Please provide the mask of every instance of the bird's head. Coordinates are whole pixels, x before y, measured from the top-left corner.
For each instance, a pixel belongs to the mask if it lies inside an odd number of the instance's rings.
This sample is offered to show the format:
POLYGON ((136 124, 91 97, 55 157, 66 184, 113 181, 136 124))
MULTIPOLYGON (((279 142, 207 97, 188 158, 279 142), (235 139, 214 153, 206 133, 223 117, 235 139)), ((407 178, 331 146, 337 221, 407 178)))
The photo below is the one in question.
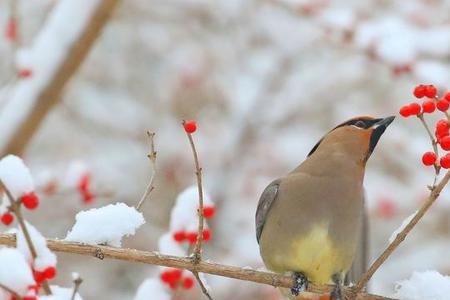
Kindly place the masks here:
POLYGON ((394 119, 394 116, 383 118, 375 118, 367 116, 353 118, 337 126, 325 135, 313 148, 308 155, 308 157, 316 153, 342 153, 355 158, 356 160, 366 162, 372 153, 381 136, 394 119))

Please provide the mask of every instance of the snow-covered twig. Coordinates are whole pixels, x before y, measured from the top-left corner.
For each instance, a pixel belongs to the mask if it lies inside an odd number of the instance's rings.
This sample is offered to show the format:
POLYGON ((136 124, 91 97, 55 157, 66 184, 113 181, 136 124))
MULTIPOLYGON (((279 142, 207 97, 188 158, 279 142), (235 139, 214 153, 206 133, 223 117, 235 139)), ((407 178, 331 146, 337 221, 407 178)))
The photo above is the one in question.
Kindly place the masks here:
MULTIPOLYGON (((10 202, 10 209, 17 219, 24 236, 32 257, 34 261, 37 256, 36 248, 35 248, 28 230, 21 212, 21 207, 14 198, 9 190, 0 179, 0 186, 4 191, 8 198, 10 202)), ((48 284, 47 280, 43 280, 42 285, 44 290, 47 295, 52 295, 51 290, 48 284)))
MULTIPOLYGON (((47 244, 50 250, 58 252, 77 254, 94 257, 108 258, 168 267, 181 269, 236 279, 275 286, 288 288, 292 286, 293 280, 291 276, 267 272, 259 271, 251 269, 225 265, 210 262, 200 261, 195 265, 190 257, 182 257, 165 255, 155 252, 142 251, 135 249, 127 249, 98 245, 90 245, 81 243, 64 241, 56 239, 47 239, 47 244)), ((320 286, 310 283, 307 291, 319 295, 330 292, 334 286, 320 286)), ((358 292, 356 296, 356 300, 395 300, 392 298, 384 297, 363 292, 358 292)), ((0 245, 14 247, 16 244, 16 238, 14 234, 0 234, 0 245)), ((350 297, 353 293, 353 289, 345 287, 343 290, 343 296, 350 297)))
POLYGON ((59 1, 45 26, 34 43, 33 53, 39 61, 33 61, 40 70, 35 70, 35 76, 18 82, 11 93, 11 97, 0 112, 0 128, 2 132, 0 139, 0 156, 10 153, 20 154, 24 149, 48 112, 61 98, 62 91, 66 84, 82 63, 113 11, 119 0, 98 0, 96 1, 59 1), (61 29, 60 22, 62 18, 71 19, 79 21, 70 25, 66 31, 61 29), (48 57, 48 53, 52 53, 52 60, 41 59, 48 57), (83 13, 80 15, 76 15, 78 11, 83 13), (80 5, 83 9, 77 9, 80 5), (68 16, 64 14, 75 14, 68 16))
POLYGON ((73 291, 71 298, 71 300, 75 300, 75 298, 78 292, 80 286, 83 280, 82 279, 78 274, 75 275, 73 279, 74 286, 73 291))
POLYGON ((24 299, 14 291, 6 286, 0 283, 0 289, 2 289, 7 292, 11 294, 11 295, 15 297, 15 299, 20 300, 24 299))
POLYGON ((367 272, 362 275, 359 281, 354 288, 354 291, 357 293, 361 291, 373 275, 378 269, 397 248, 403 241, 414 227, 426 213, 428 210, 439 196, 444 187, 446 186, 450 179, 450 171, 448 171, 437 185, 432 189, 431 188, 430 194, 427 200, 417 212, 411 220, 400 233, 398 233, 396 237, 370 267, 367 272))
POLYGON ((147 134, 150 140, 150 151, 148 155, 147 156, 149 159, 151 163, 152 170, 152 174, 149 182, 144 193, 139 202, 136 206, 136 210, 140 211, 143 204, 149 196, 150 194, 154 189, 154 181, 156 174, 156 160, 157 152, 155 151, 154 140, 155 133, 153 132, 147 131, 147 134))

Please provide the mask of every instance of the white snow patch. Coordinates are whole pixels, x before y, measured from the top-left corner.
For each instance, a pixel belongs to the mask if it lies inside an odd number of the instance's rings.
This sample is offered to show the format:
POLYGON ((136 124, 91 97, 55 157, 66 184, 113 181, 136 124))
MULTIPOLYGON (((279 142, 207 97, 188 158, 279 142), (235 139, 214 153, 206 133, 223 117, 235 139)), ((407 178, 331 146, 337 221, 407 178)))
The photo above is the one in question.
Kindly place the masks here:
POLYGON ((175 241, 173 239, 170 233, 165 233, 167 234, 162 235, 159 240, 158 242, 159 252, 167 255, 180 256, 184 256, 186 255, 186 251, 175 241))
POLYGON ((389 243, 392 243, 400 232, 404 229, 407 225, 414 217, 417 212, 417 209, 416 211, 405 219, 404 220, 400 226, 400 227, 395 230, 391 235, 389 238, 389 243))
MULTIPOLYGON (((178 196, 175 204, 171 212, 170 223, 170 231, 174 232, 181 230, 186 230, 188 227, 197 226, 198 222, 198 217, 197 213, 199 197, 197 186, 194 185, 187 188, 182 192, 178 196)), ((203 191, 203 202, 204 206, 212 205, 213 203, 207 192, 203 191)))
MULTIPOLYGON (((34 268, 38 271, 43 271, 49 266, 55 267, 57 262, 57 258, 55 254, 47 247, 46 239, 34 226, 29 223, 25 221, 25 224, 33 244, 36 251, 37 256, 34 262, 34 268)), ((21 229, 17 233, 17 248, 30 263, 33 261, 32 256, 27 243, 24 235, 21 229)))
POLYGON ((134 298, 134 300, 146 300, 150 299, 155 300, 171 300, 171 294, 159 279, 151 278, 147 279, 140 285, 134 298))
POLYGON ((0 283, 5 286, 14 291, 18 294, 22 296, 26 294, 28 286, 35 284, 31 270, 31 269, 21 252, 16 249, 10 248, 2 248, 0 251, 0 283))
POLYGON ((65 240, 70 241, 81 242, 91 244, 105 244, 117 247, 121 247, 121 241, 124 236, 134 235, 136 230, 146 222, 143 215, 134 208, 129 206, 124 203, 115 203, 99 208, 95 208, 85 211, 79 212, 76 216, 76 221, 71 231, 69 231, 65 239, 65 240))
POLYGON ((8 189, 11 193, 13 197, 17 199, 24 194, 30 192, 34 190, 34 185, 32 177, 30 171, 26 166, 21 158, 14 155, 8 155, 0 160, 0 179, 8 189))
POLYGON ((391 297, 403 300, 447 300, 450 293, 450 277, 442 275, 436 271, 425 271, 423 272, 414 272, 410 278, 410 279, 397 282, 394 295, 391 297))

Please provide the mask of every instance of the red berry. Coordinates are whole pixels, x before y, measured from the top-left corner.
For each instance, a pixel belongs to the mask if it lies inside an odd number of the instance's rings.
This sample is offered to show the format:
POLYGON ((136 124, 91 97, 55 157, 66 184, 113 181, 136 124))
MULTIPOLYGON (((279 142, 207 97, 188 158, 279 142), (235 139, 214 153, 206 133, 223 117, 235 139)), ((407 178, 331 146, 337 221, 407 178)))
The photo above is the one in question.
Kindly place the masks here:
POLYGON ((188 290, 192 288, 193 288, 194 284, 194 280, 190 277, 187 277, 183 279, 183 287, 184 289, 188 289, 188 290))
POLYGON ((44 273, 44 272, 37 271, 33 270, 33 275, 35 280, 38 284, 42 282, 46 279, 44 273))
POLYGON ((208 219, 214 217, 215 213, 215 207, 213 206, 207 206, 203 208, 203 213, 204 217, 208 219))
POLYGON ((212 235, 210 230, 208 229, 204 229, 202 233, 203 242, 204 241, 206 242, 210 240, 212 235))
POLYGON ((38 207, 39 203, 39 199, 35 193, 34 192, 30 192, 25 194, 20 198, 20 200, 24 206, 28 209, 32 210, 38 207))
POLYGON ((450 102, 450 92, 447 92, 444 97, 446 100, 450 102))
POLYGON ((171 276, 172 280, 176 282, 180 280, 182 276, 183 270, 179 269, 173 269, 171 272, 171 276))
POLYGON ((193 120, 189 120, 191 121, 186 121, 184 124, 184 128, 187 133, 191 133, 190 134, 195 132, 197 128, 196 122, 193 120))
POLYGON ((446 137, 442 137, 439 141, 440 144, 442 149, 446 151, 450 151, 450 136, 444 136, 446 137))
POLYGON ((29 290, 35 291, 33 292, 36 294, 38 294, 40 287, 37 283, 36 285, 31 285, 27 287, 28 289, 29 290))
POLYGON ((51 267, 47 267, 43 272, 44 273, 44 277, 47 279, 51 279, 55 278, 56 274, 56 268, 52 266, 51 267))
POLYGON ((433 98, 435 97, 437 93, 437 88, 432 85, 427 85, 425 88, 424 92, 425 96, 429 98, 433 98))
POLYGON ((409 108, 411 115, 416 115, 420 114, 421 110, 421 108, 420 104, 414 102, 410 104, 409 103, 409 108))
POLYGON ((26 300, 37 300, 37 297, 32 295, 27 295, 29 296, 25 296, 21 299, 26 300))
POLYGON ((431 113, 435 111, 436 107, 433 100, 427 100, 422 103, 423 112, 426 113, 431 113))
POLYGON ((439 99, 437 102, 436 106, 438 110, 443 111, 443 112, 448 110, 449 106, 450 105, 448 101, 444 99, 439 99))
POLYGON ((167 270, 163 271, 160 275, 161 282, 162 281, 166 283, 170 283, 171 281, 171 274, 169 270, 167 270))
POLYGON ((404 118, 411 116, 411 111, 409 106, 407 105, 405 105, 401 107, 399 112, 401 116, 406 117, 404 118))
POLYGON ((8 226, 9 225, 14 221, 14 217, 11 213, 7 212, 5 213, 1 216, 1 221, 4 225, 8 226))
POLYGON ((440 162, 441 167, 445 169, 446 169, 450 168, 450 154, 447 153, 445 156, 441 157, 440 162))
POLYGON ((423 98, 425 95, 426 86, 422 85, 417 85, 419 86, 416 86, 413 92, 414 96, 417 98, 423 98))
POLYGON ((436 157, 435 153, 431 152, 425 152, 422 157, 422 161, 425 166, 430 166, 435 164, 437 158, 436 157))
POLYGON ((24 68, 26 69, 20 69, 18 72, 18 76, 21 78, 27 78, 31 77, 33 73, 31 69, 30 69, 24 68))
POLYGON ((186 233, 183 231, 177 231, 175 232, 174 232, 172 236, 175 241, 179 243, 180 243, 186 240, 187 236, 186 238, 186 233))
POLYGON ((94 195, 89 191, 87 191, 82 193, 83 201, 86 204, 92 203, 94 199, 94 195))
POLYGON ((10 17, 6 26, 5 35, 8 40, 13 41, 13 42, 17 40, 17 23, 15 18, 14 17, 10 17))
POLYGON ((90 182, 91 177, 89 173, 86 173, 82 175, 79 180, 77 186, 78 191, 81 193, 87 192, 89 190, 90 182))
POLYGON ((450 128, 447 120, 445 119, 440 119, 436 124, 436 131, 439 132, 445 132, 449 131, 449 127, 450 128))
POLYGON ((378 201, 377 213, 383 218, 390 218, 394 216, 396 212, 396 206, 395 204, 391 199, 387 198, 382 198, 378 201))
POLYGON ((191 232, 186 234, 186 237, 190 244, 195 244, 197 240, 197 233, 195 232, 191 232))

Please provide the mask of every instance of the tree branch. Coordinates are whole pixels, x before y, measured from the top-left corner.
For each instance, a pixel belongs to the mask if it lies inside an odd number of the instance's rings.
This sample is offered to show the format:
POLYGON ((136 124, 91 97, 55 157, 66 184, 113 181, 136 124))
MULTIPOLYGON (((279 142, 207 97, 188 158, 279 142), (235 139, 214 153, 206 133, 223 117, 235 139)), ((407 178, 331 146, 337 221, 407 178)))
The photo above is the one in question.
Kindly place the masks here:
POLYGON ((429 196, 427 200, 417 212, 409 223, 405 227, 388 246, 383 252, 375 261, 370 267, 366 273, 364 273, 357 284, 354 289, 356 293, 357 292, 361 291, 373 275, 378 269, 387 259, 399 245, 400 245, 410 232, 425 214, 439 196, 441 191, 450 180, 450 171, 448 171, 439 183, 431 191, 429 196))
MULTIPOLYGON (((156 252, 141 251, 134 249, 130 249, 116 248, 107 246, 83 244, 74 242, 70 242, 54 239, 47 239, 47 245, 52 251, 76 254, 95 257, 102 259, 107 258, 140 263, 183 269, 225 277, 241 280, 270 285, 276 287, 283 287, 290 288, 293 283, 292 277, 274 273, 258 271, 256 270, 225 265, 209 262, 201 261, 195 265, 190 257, 179 257, 160 254, 156 252)), ((16 238, 14 234, 0 234, 0 245, 14 247, 16 244, 16 238)), ((333 286, 318 286, 310 283, 307 291, 318 294, 329 293, 333 288, 333 286)), ((395 300, 395 299, 359 292, 356 296, 356 300, 395 300)), ((350 297, 353 293, 351 288, 343 288, 343 296, 350 297)))

